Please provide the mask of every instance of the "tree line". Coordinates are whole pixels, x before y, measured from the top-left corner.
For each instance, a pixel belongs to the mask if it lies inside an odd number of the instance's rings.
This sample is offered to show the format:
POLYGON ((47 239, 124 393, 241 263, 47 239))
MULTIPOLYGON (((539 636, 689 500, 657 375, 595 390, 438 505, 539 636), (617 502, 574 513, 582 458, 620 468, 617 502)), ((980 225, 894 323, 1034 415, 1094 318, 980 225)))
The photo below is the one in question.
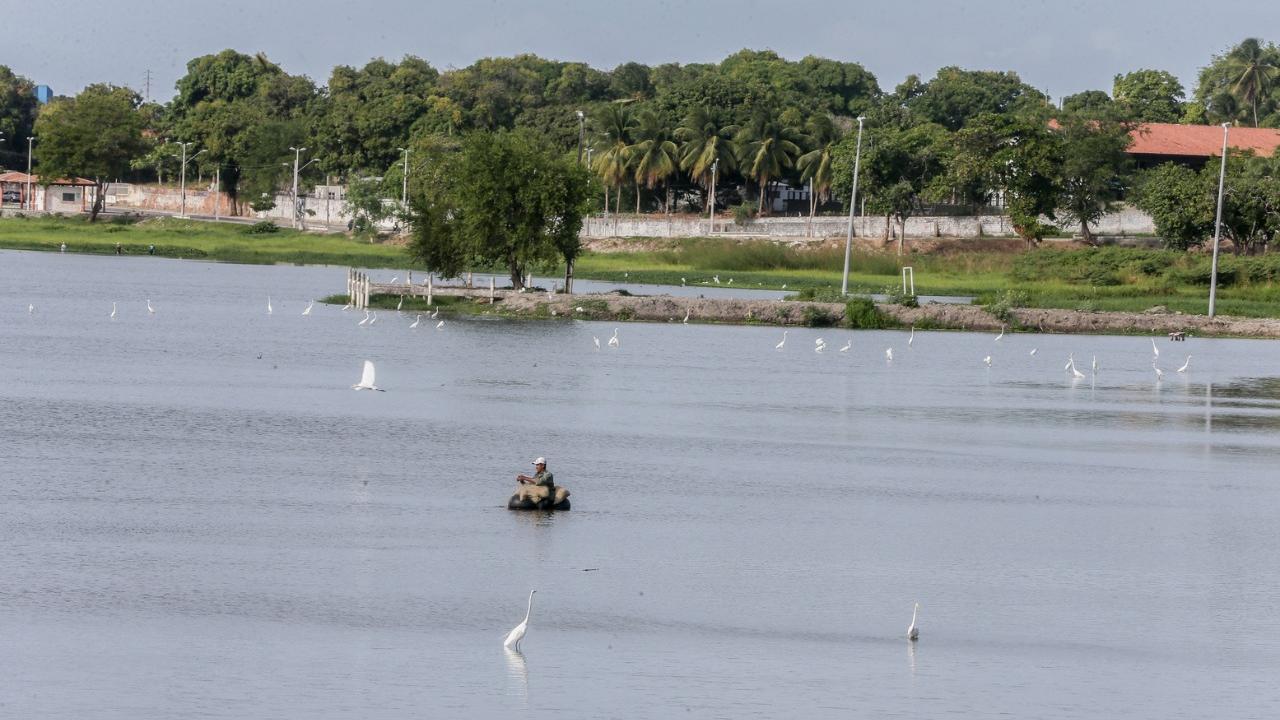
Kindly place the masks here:
POLYGON ((648 66, 629 62, 608 71, 526 55, 483 59, 465 68, 440 71, 417 57, 334 68, 324 86, 286 71, 265 57, 228 50, 192 59, 168 103, 146 103, 130 89, 100 84, 37 109, 29 82, 0 65, 0 164, 18 167, 25 158, 25 136, 36 134, 36 164, 45 174, 162 181, 179 173, 178 141, 192 143, 189 175, 217 173, 234 203, 264 208, 290 179, 295 148, 306 147, 307 180, 337 176, 350 184, 356 197, 398 197, 408 150, 411 191, 417 204, 429 183, 458 184, 430 169, 430 158, 461 149, 468 138, 513 130, 534 147, 584 163, 590 170, 587 209, 640 211, 702 210, 708 204, 714 173, 718 204, 767 214, 778 187, 813 186, 808 212, 846 207, 857 140, 857 118, 863 118, 860 191, 868 209, 900 224, 931 206, 972 207, 1000 203, 1028 241, 1048 233, 1043 217, 1077 222, 1087 239, 1091 222, 1127 192, 1148 199, 1124 152, 1128 129, 1136 122, 1230 123, 1280 127, 1280 50, 1266 41, 1249 39, 1208 60, 1190 97, 1174 75, 1148 68, 1117 75, 1110 91, 1085 91, 1054 102, 1014 73, 943 67, 930 79, 911 76, 888 91, 860 64, 813 57, 791 62, 769 51, 741 50, 718 63, 648 66))

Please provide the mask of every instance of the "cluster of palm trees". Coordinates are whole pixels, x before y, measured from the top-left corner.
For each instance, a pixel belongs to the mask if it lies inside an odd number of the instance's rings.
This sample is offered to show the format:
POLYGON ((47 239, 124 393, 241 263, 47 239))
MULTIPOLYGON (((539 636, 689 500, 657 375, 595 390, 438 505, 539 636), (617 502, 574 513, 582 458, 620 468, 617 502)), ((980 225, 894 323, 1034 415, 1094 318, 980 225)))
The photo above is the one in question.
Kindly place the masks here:
MULTIPOLYGON (((704 107, 695 108, 673 129, 668 129, 654 110, 616 102, 604 107, 592 117, 593 140, 589 156, 591 168, 605 186, 605 212, 609 211, 609 194, 614 193, 613 208, 619 209, 622 188, 628 184, 635 188, 636 212, 640 212, 641 188, 651 190, 660 185, 670 187, 672 180, 682 174, 704 190, 709 200, 715 178, 734 172, 756 183, 758 190, 757 212, 764 213, 771 185, 787 177, 797 177, 801 183, 810 183, 810 212, 829 197, 832 183, 833 152, 844 133, 836 119, 829 115, 815 115, 801 125, 783 121, 788 116, 759 111, 741 125, 724 123, 716 113, 704 107)), ((663 208, 669 210, 669 192, 663 208)))

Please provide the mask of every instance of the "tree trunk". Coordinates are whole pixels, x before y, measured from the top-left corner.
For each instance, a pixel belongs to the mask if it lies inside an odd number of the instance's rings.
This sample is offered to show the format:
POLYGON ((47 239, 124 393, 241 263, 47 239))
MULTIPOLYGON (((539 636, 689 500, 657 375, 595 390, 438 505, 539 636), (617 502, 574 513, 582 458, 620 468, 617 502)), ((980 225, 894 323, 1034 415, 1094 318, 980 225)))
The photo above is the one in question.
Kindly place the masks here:
POLYGON ((640 210, 641 188, 637 182, 636 189, 636 208, 635 212, 638 216, 640 214, 640 210))
POLYGON ((616 189, 615 194, 615 200, 614 205, 615 211, 615 215, 620 213, 620 203, 621 185, 619 184, 616 189))
POLYGON ((509 271, 513 289, 518 290, 524 288, 524 270, 515 258, 511 257, 509 260, 509 271))
POLYGON ((566 266, 564 290, 566 295, 571 295, 573 291, 572 289, 573 275, 574 261, 571 257, 566 260, 566 266))
POLYGON ((763 209, 766 192, 766 182, 768 181, 762 179, 759 184, 759 194, 757 215, 763 215, 763 209))
POLYGON ((906 216, 899 217, 899 234, 897 246, 897 256, 902 257, 904 250, 906 216))
POLYGON ((90 216, 90 223, 95 222, 98 215, 104 208, 105 200, 104 184, 99 180, 95 178, 95 196, 94 201, 91 207, 90 216))
POLYGON ((609 190, 608 186, 605 186, 604 193, 604 214, 607 216, 609 212, 609 190))
POLYGON ((1094 245, 1094 237, 1089 228, 1087 220, 1081 219, 1082 238, 1085 243, 1090 246, 1094 245))

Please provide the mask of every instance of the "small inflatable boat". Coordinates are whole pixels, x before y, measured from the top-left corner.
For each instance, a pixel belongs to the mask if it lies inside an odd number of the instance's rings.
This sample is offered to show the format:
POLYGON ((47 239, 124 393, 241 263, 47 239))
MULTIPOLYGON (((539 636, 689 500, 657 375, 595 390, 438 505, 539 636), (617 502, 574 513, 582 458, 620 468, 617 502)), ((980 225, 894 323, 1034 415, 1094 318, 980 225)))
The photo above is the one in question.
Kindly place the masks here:
POLYGON ((508 509, 525 511, 532 510, 569 510, 571 506, 569 498, 569 491, 562 486, 556 486, 554 496, 537 498, 530 492, 530 488, 524 487, 518 488, 508 501, 508 509))

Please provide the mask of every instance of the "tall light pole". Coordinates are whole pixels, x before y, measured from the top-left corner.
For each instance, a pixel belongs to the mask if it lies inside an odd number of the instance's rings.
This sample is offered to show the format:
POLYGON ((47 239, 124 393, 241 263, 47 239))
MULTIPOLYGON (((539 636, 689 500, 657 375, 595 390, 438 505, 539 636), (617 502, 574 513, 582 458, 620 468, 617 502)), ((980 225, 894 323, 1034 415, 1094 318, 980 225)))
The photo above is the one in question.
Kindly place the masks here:
POLYGON ((185 173, 187 164, 187 149, 194 142, 174 142, 181 147, 180 182, 180 212, 178 217, 182 218, 186 217, 185 173))
POLYGON ((580 110, 576 111, 576 115, 579 121, 578 147, 577 154, 577 161, 580 166, 583 158, 583 151, 585 127, 585 113, 580 110))
POLYGON ((401 198, 402 211, 407 205, 407 187, 409 168, 408 162, 409 148, 397 148, 398 151, 402 152, 403 156, 402 183, 402 200, 401 198))
POLYGON ((851 254, 851 245, 853 236, 854 218, 856 207, 860 162, 860 152, 865 116, 858 116, 858 133, 855 154, 855 163, 853 171, 851 196, 842 281, 841 292, 842 296, 847 295, 848 282, 851 254))
POLYGON ((304 147, 290 147, 289 149, 295 151, 295 159, 293 165, 292 193, 293 211, 292 225, 295 229, 298 228, 299 211, 298 202, 298 185, 300 154, 307 149, 304 147))
POLYGON ((715 195, 716 187, 718 164, 718 158, 713 162, 712 169, 712 179, 709 200, 709 222, 708 235, 714 234, 715 195))
POLYGON ((31 193, 32 147, 34 136, 27 137, 28 143, 27 165, 26 178, 26 192, 27 210, 33 209, 33 200, 31 193))
POLYGON ((1223 123, 1223 146, 1218 191, 1213 247, 1211 277, 1208 312, 1209 318, 1213 318, 1215 313, 1217 274, 1221 225, 1224 197, 1225 172, 1227 163, 1228 136, 1230 123, 1223 123))

